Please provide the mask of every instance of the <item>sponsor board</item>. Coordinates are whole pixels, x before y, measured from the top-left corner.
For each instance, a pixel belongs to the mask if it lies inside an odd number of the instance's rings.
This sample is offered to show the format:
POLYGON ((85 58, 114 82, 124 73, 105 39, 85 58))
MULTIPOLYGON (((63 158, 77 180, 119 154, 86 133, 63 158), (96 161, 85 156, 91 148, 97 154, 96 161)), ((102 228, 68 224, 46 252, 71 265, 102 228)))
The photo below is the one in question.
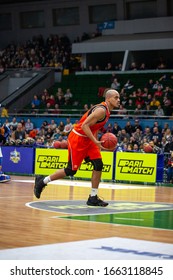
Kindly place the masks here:
POLYGON ((115 171, 116 177, 115 175, 116 180, 125 180, 129 181, 146 182, 152 182, 152 183, 156 182, 157 159, 157 154, 150 154, 134 153, 126 152, 122 153, 117 151, 116 156, 116 162, 115 171))
POLYGON ((5 172, 9 172, 19 174, 33 174, 33 170, 34 154, 34 148, 28 147, 30 148, 26 147, 16 146, 18 147, 10 146, 4 146, 2 147, 3 159, 3 171, 5 172))
MULTIPOLYGON (((68 151, 66 150, 50 149, 45 149, 38 148, 36 149, 35 160, 35 174, 46 175, 48 175, 54 172, 58 169, 66 168, 67 167, 68 159, 68 151)), ((113 164, 113 153, 111 152, 102 152, 103 164, 102 179, 108 180, 112 180, 113 164)), ((84 160, 80 167, 75 176, 75 177, 86 178, 91 178, 92 173, 93 169, 93 165, 89 162, 90 163, 86 163, 84 160)))

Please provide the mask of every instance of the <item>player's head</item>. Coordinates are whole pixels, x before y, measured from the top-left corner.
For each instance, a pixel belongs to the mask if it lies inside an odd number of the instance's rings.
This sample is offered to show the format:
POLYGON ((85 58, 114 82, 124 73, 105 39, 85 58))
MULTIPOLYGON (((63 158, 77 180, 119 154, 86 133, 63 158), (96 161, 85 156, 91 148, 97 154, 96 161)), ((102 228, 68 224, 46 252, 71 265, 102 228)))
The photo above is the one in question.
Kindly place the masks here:
POLYGON ((118 92, 119 91, 117 91, 113 89, 108 89, 105 93, 105 100, 112 111, 113 108, 119 108, 120 104, 120 96, 118 92))

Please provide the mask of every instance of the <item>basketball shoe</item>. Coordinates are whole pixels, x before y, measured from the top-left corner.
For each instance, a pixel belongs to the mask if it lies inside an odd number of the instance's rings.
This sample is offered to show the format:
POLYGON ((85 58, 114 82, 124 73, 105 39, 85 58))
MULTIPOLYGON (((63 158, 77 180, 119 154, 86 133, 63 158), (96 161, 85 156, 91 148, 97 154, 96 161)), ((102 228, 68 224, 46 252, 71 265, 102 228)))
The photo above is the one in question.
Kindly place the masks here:
POLYGON ((0 183, 2 183, 10 181, 11 179, 9 175, 5 175, 4 173, 0 172, 0 183))
POLYGON ((89 197, 87 203, 88 206, 98 206, 105 207, 109 204, 106 202, 105 202, 98 197, 97 195, 93 196, 89 195, 89 197))
POLYGON ((45 187, 46 185, 43 181, 44 176, 39 176, 41 175, 35 177, 35 178, 34 193, 37 199, 38 198, 39 200, 41 193, 45 187))

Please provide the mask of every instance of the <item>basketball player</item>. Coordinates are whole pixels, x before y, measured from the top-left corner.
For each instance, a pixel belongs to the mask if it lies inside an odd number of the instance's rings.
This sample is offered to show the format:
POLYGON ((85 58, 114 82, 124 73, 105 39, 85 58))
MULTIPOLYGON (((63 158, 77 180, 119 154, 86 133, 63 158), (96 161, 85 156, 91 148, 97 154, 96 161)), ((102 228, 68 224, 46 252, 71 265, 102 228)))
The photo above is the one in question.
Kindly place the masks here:
POLYGON ((105 101, 99 104, 95 105, 91 108, 83 115, 79 121, 74 127, 70 133, 68 137, 68 164, 67 168, 58 170, 53 174, 44 178, 43 176, 36 176, 35 180, 34 193, 37 198, 40 198, 41 193, 44 187, 50 182, 59 179, 63 178, 66 176, 72 176, 76 173, 82 162, 85 159, 86 162, 91 162, 93 165, 93 169, 91 183, 91 193, 87 201, 87 205, 94 206, 98 206, 105 207, 109 204, 100 199, 97 194, 102 171, 103 164, 101 154, 102 142, 97 139, 97 134, 100 129, 104 126, 110 117, 110 113, 114 108, 118 108, 120 104, 120 95, 116 90, 112 89, 108 89, 105 93, 105 101))

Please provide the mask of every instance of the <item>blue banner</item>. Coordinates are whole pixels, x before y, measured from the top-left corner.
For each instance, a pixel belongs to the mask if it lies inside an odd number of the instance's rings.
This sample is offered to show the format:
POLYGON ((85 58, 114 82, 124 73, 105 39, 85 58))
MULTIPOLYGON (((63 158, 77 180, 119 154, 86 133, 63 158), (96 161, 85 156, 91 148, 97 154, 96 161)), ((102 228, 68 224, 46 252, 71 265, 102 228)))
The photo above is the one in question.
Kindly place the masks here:
POLYGON ((19 174, 33 174, 34 172, 34 164, 35 152, 34 148, 29 147, 19 147, 9 146, 5 146, 3 147, 2 148, 3 159, 2 162, 2 171, 5 172, 19 174))
POLYGON ((101 30, 110 29, 114 29, 115 27, 115 21, 108 21, 98 24, 97 25, 98 30, 103 31, 101 30))

